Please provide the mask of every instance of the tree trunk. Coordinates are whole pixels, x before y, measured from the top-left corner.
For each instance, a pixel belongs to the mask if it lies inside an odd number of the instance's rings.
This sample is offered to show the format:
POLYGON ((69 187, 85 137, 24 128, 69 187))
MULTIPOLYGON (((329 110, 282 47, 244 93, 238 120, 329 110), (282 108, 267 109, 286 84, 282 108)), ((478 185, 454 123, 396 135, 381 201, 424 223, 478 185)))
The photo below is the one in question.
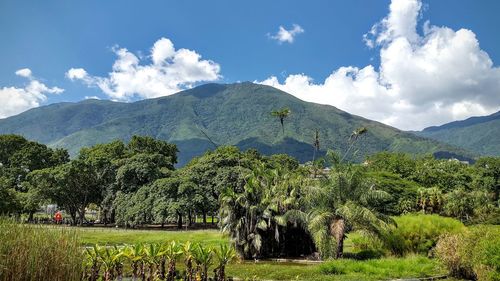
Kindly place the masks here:
POLYGON ((77 221, 76 216, 77 218, 76 211, 70 211, 71 223, 71 225, 76 225, 77 221))
POLYGON ((345 236, 345 220, 342 218, 341 218, 334 220, 334 221, 330 227, 330 230, 331 234, 335 237, 336 241, 336 249, 335 254, 336 252, 335 258, 342 258, 343 254, 343 247, 345 236))
POLYGON ((190 227, 192 224, 192 216, 191 211, 188 211, 188 226, 190 227))
POLYGON ((203 225, 206 226, 207 222, 207 218, 206 211, 204 210, 202 211, 203 221, 203 225))
POLYGON ((212 221, 211 224, 214 225, 214 215, 212 212, 211 217, 212 221))
POLYGON ((31 222, 29 223, 33 222, 33 220, 34 212, 32 211, 29 212, 28 222, 31 222))
POLYGON ((178 229, 182 229, 183 222, 182 221, 182 213, 181 215, 178 211, 177 216, 178 214, 177 227, 178 229))
POLYGON ((85 217, 85 208, 82 209, 81 208, 78 212, 79 218, 79 225, 82 226, 83 226, 84 221, 85 217))

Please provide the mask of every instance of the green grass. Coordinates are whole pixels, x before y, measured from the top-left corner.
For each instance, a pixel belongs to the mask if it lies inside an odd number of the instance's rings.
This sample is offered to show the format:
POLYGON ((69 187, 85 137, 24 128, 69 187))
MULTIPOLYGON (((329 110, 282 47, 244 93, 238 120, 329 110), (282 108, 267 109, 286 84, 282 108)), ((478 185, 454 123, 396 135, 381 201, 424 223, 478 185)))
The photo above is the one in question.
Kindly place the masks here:
POLYGON ((366 280, 382 280, 398 278, 426 277, 446 274, 447 270, 435 260, 420 256, 411 256, 404 258, 388 258, 360 261, 347 259, 330 261, 321 264, 305 265, 307 264, 286 263, 248 262, 230 265, 227 270, 229 275, 241 278, 255 278, 259 280, 366 280))
MULTIPOLYGON (((438 261, 420 256, 410 256, 403 258, 387 258, 359 261, 349 259, 330 261, 320 264, 285 263, 265 262, 243 262, 230 264, 227 269, 228 275, 242 279, 271 280, 383 280, 395 278, 425 277, 446 274, 446 270, 438 261)), ((182 242, 190 241, 212 246, 227 242, 228 238, 216 230, 169 231, 163 230, 133 230, 102 228, 85 228, 76 228, 82 245, 91 245, 95 244, 106 245, 117 245, 132 244, 140 242, 145 243, 159 243, 171 240, 182 242)), ((182 270, 183 264, 179 261, 178 268, 182 270)))
POLYGON ((92 245, 96 244, 105 245, 120 245, 140 243, 161 243, 172 240, 183 242, 189 241, 194 243, 197 242, 212 246, 229 240, 218 230, 194 230, 184 231, 150 230, 132 230, 105 228, 92 228, 84 227, 78 229, 79 236, 83 245, 92 245))

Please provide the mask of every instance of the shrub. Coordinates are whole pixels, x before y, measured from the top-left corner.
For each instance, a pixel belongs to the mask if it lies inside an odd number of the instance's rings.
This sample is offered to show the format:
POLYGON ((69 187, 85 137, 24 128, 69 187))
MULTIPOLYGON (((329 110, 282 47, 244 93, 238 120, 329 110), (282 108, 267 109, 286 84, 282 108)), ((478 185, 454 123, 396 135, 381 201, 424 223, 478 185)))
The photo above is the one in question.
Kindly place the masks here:
POLYGON ((452 275, 456 277, 481 280, 500 280, 500 226, 475 226, 461 233, 450 234, 446 234, 441 237, 436 247, 435 252, 437 256, 447 267, 452 275))
POLYGON ((0 218, 0 280, 20 280, 80 280, 82 273, 83 254, 81 249, 75 232, 66 230, 59 228, 51 228, 29 225, 18 224, 10 220, 0 218))
POLYGON ((436 215, 413 214, 409 214, 398 217, 394 217, 398 227, 389 229, 382 234, 382 239, 384 242, 386 249, 392 253, 400 256, 409 253, 428 254, 431 249, 435 246, 440 236, 446 233, 457 233, 465 228, 463 224, 457 220, 436 215))
POLYGON ((379 258, 385 255, 385 251, 383 242, 378 238, 374 235, 357 232, 349 233, 348 240, 352 247, 352 253, 345 253, 345 257, 349 257, 354 259, 363 260, 370 259, 379 258))

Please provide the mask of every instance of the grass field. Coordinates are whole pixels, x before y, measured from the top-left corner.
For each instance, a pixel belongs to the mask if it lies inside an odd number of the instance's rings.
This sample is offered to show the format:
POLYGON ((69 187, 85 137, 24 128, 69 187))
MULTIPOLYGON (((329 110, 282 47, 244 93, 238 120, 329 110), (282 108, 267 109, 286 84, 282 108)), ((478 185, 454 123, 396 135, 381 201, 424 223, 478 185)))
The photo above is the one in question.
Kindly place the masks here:
POLYGON ((83 245, 92 245, 96 244, 105 245, 122 245, 140 243, 162 243, 173 240, 180 242, 184 242, 189 241, 193 243, 198 242, 212 246, 228 241, 226 237, 218 230, 189 230, 185 231, 155 230, 134 230, 107 228, 82 227, 84 228, 78 228, 79 236, 83 245))
POLYGON ((425 257, 417 256, 411 256, 404 258, 388 258, 360 261, 346 259, 326 262, 312 265, 293 263, 275 263, 259 262, 255 263, 251 262, 232 264, 228 267, 228 275, 240 278, 247 278, 259 280, 340 280, 344 281, 365 280, 383 280, 399 278, 405 278, 428 277, 446 274, 446 270, 436 261, 425 257))
MULTIPOLYGON (((434 260, 419 256, 413 256, 404 258, 390 258, 362 261, 348 260, 330 261, 320 264, 285 263, 267 262, 240 262, 229 265, 227 269, 229 276, 252 280, 379 280, 408 277, 425 277, 445 274, 446 270, 434 260)), ((192 241, 214 246, 228 241, 227 237, 217 230, 168 231, 164 230, 134 230, 84 227, 78 229, 78 234, 83 245, 91 245, 95 244, 106 245, 121 245, 139 243, 159 243, 172 240, 181 242, 192 241)), ((178 269, 182 270, 183 265, 179 264, 178 269)), ((346 241, 347 250, 350 243, 346 241)))

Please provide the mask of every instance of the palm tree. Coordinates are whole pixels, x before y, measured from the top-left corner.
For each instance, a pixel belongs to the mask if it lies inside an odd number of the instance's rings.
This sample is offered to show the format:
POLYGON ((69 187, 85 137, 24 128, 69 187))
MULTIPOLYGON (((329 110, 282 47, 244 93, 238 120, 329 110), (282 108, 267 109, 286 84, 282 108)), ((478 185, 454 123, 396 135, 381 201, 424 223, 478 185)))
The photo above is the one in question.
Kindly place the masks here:
POLYGON ((213 251, 211 248, 205 247, 200 244, 195 244, 192 251, 194 260, 197 266, 197 275, 196 279, 200 278, 201 281, 207 281, 208 279, 208 269, 212 262, 213 255, 213 251))
POLYGON ((418 200, 417 204, 421 209, 422 213, 437 213, 442 210, 443 204, 443 196, 441 190, 437 187, 433 187, 431 188, 420 188, 418 191, 418 200))
POLYGON ((348 148, 343 156, 340 161, 341 162, 347 157, 350 151, 354 146, 361 136, 367 133, 369 131, 364 127, 360 127, 353 131, 349 138, 349 144, 348 148))
POLYGON ((232 242, 241 256, 246 259, 256 258, 268 255, 279 255, 282 249, 280 248, 283 236, 283 230, 289 222, 295 221, 292 211, 300 209, 296 199, 300 196, 300 180, 304 178, 285 169, 269 169, 263 164, 254 166, 241 192, 236 192, 231 189, 226 189, 221 195, 221 225, 223 232, 229 233, 232 242))
POLYGON ((217 276, 216 281, 225 281, 226 279, 225 269, 226 265, 232 261, 236 256, 236 254, 233 248, 228 246, 227 244, 220 244, 220 247, 214 251, 217 262, 218 263, 217 268, 217 276))
POLYGON ((284 136, 284 121, 291 113, 290 109, 286 108, 283 108, 279 110, 275 110, 271 112, 271 115, 278 118, 280 122, 282 128, 283 134, 284 136))
POLYGON ((313 156, 312 163, 316 162, 315 161, 315 157, 318 150, 319 152, 320 146, 319 132, 317 128, 315 131, 313 145, 313 156))
POLYGON ((379 235, 381 234, 381 230, 394 222, 390 217, 379 212, 375 208, 376 204, 382 200, 386 200, 390 195, 383 191, 375 189, 375 186, 366 180, 359 168, 348 165, 339 164, 321 184, 310 188, 308 201, 310 201, 312 210, 309 214, 309 221, 308 228, 316 244, 324 258, 329 257, 341 258, 343 255, 343 244, 347 233, 352 230, 360 230, 379 235))

